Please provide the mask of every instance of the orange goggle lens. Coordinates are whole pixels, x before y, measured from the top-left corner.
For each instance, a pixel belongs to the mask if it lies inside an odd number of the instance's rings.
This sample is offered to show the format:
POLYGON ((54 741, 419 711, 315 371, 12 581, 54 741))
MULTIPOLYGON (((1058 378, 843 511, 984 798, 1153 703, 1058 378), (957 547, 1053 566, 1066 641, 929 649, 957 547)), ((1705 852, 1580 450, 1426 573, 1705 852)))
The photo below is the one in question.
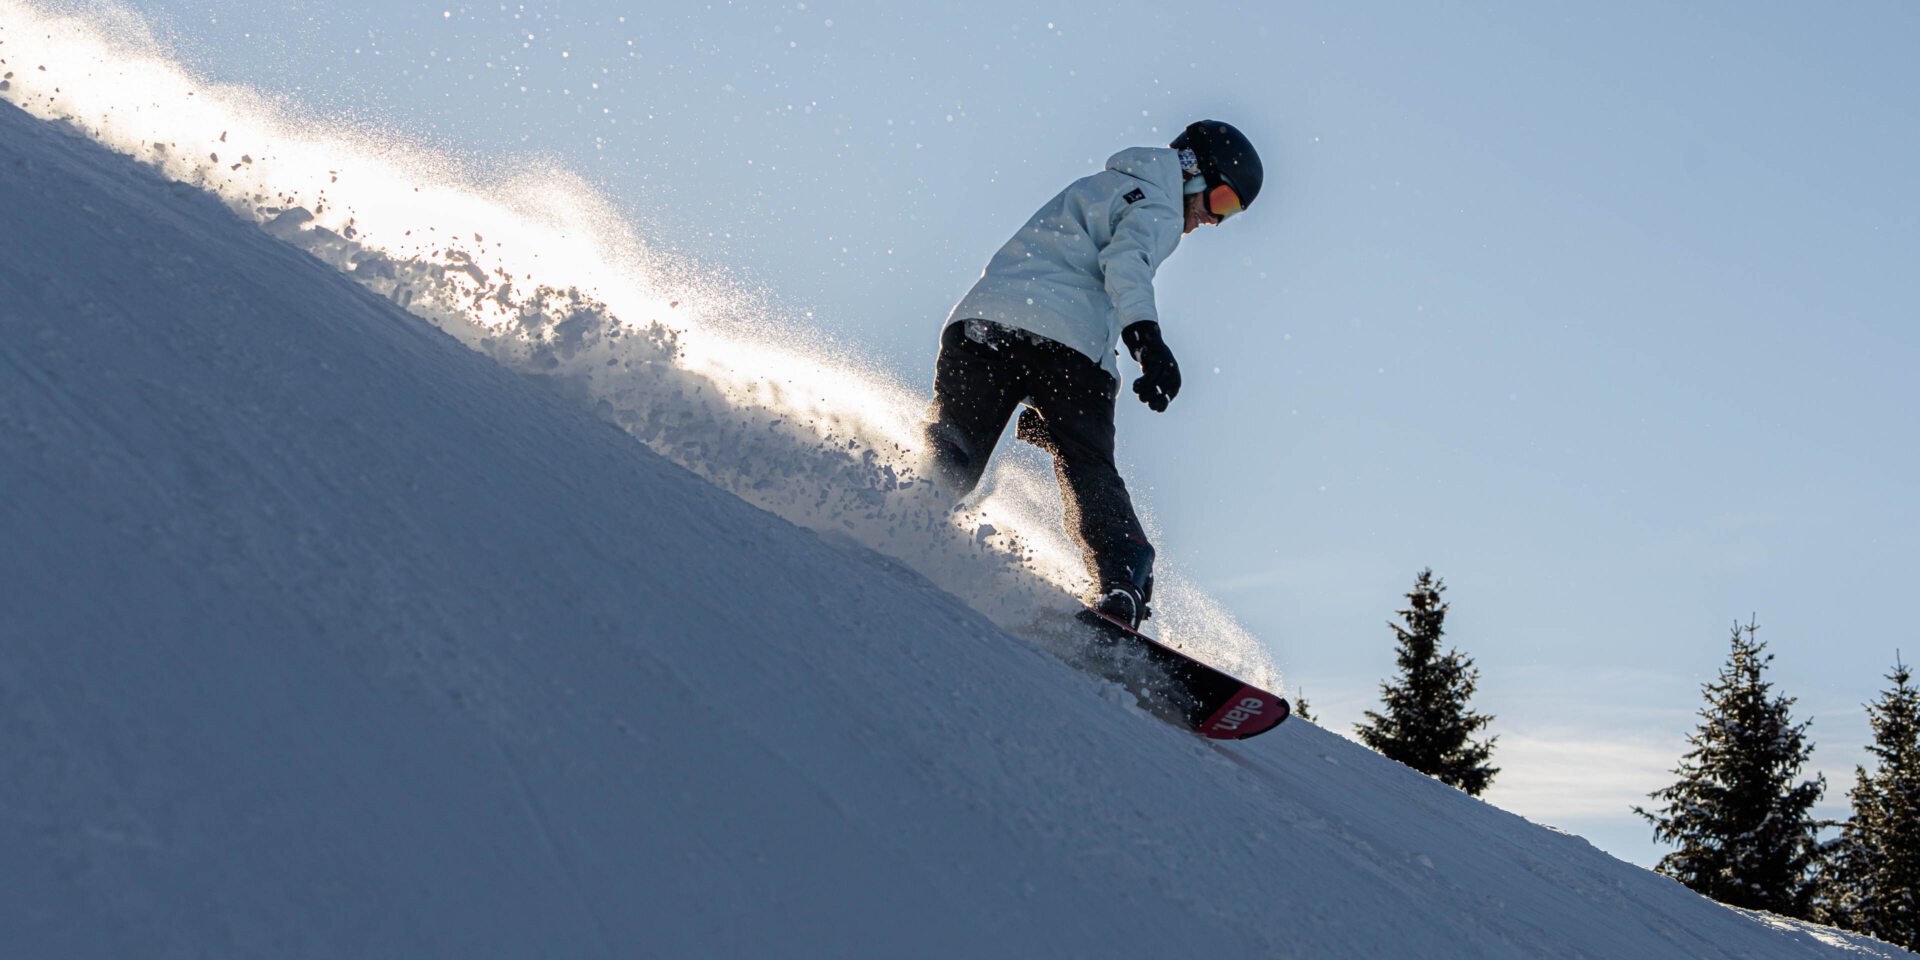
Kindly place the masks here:
POLYGON ((1239 212, 1243 209, 1240 199, 1230 186, 1222 185, 1209 189, 1206 194, 1206 204, 1209 211, 1217 217, 1223 220, 1239 212))

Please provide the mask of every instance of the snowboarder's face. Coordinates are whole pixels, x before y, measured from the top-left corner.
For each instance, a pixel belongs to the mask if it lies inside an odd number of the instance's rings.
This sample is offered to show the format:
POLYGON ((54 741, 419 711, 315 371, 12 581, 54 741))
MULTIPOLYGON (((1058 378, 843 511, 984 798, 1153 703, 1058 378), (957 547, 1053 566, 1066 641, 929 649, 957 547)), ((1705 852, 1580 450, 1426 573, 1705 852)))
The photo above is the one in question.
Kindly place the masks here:
POLYGON ((1204 224, 1208 225, 1221 223, 1222 218, 1214 214, 1207 208, 1204 194, 1194 194, 1185 196, 1185 219, 1183 235, 1190 233, 1199 226, 1204 224))

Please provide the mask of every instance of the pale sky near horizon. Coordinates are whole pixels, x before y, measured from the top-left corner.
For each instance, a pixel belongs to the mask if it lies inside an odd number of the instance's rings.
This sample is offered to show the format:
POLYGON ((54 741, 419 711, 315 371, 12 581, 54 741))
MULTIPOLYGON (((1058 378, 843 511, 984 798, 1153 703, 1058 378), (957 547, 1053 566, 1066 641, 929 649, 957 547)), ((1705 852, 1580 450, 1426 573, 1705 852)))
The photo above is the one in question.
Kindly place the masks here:
POLYGON ((912 382, 929 381, 938 325, 995 249, 1050 195, 1124 146, 1165 143, 1186 121, 1212 116, 1238 124, 1263 151, 1269 181, 1246 215, 1188 237, 1160 273, 1159 306, 1187 385, 1165 416, 1122 398, 1122 466, 1164 553, 1260 636, 1327 726, 1348 731, 1394 667, 1390 620, 1422 567, 1450 586, 1449 640, 1477 659, 1503 771, 1488 799, 1647 865, 1662 853, 1627 806, 1668 781, 1734 621, 1755 617, 1776 658, 1771 676, 1813 726, 1829 815, 1840 815, 1869 734, 1861 704, 1877 696, 1898 650, 1920 660, 1920 636, 1900 617, 1913 579, 1915 436, 1920 188, 1912 172, 1920 138, 1920 10, 1904 4, 1275 4, 1260 12, 1221 3, 624 3, 578 0, 499 4, 133 0, 189 67, 487 164, 560 163, 600 186, 646 237, 812 316, 816 328, 912 382))

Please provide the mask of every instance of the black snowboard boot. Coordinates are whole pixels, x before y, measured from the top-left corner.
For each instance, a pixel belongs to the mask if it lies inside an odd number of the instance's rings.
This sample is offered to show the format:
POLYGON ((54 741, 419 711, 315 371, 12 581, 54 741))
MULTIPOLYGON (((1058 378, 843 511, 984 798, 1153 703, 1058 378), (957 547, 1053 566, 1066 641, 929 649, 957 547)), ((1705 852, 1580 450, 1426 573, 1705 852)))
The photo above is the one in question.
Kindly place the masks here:
POLYGON ((1147 603, 1152 585, 1150 579, 1146 590, 1129 581, 1113 581, 1103 585, 1101 593, 1092 606, 1096 611, 1137 630, 1140 624, 1152 614, 1147 603))

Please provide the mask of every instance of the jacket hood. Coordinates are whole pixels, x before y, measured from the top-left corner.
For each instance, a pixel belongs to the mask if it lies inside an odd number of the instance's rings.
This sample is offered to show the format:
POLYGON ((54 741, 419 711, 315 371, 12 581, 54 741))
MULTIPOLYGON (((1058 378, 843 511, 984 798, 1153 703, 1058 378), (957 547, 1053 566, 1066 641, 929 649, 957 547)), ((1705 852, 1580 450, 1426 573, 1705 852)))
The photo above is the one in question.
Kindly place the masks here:
POLYGON ((1177 150, 1161 147, 1132 147, 1117 152, 1106 161, 1105 169, 1121 173, 1145 181, 1176 196, 1180 194, 1182 177, 1177 150))

